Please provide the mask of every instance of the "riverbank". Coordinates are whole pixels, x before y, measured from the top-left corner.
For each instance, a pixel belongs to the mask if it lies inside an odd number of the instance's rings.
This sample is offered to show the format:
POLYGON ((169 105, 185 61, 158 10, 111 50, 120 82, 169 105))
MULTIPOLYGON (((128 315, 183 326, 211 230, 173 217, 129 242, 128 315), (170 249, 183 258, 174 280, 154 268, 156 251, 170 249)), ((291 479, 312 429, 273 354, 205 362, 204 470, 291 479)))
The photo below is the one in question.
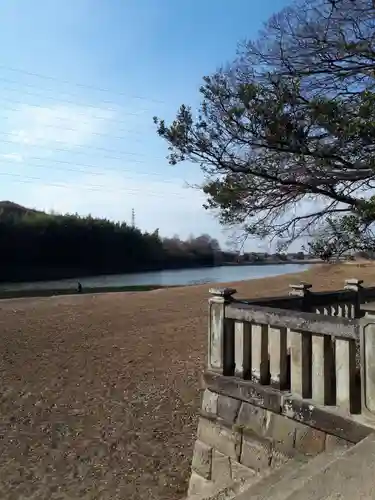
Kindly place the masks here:
MULTIPOLYGON (((200 398, 200 380, 205 361, 207 345, 207 302, 209 285, 160 289, 148 292, 84 295, 6 300, 0 302, 0 371, 2 378, 0 389, 0 412, 7 431, 2 438, 2 459, 0 465, 0 487, 3 498, 56 498, 61 490, 68 498, 129 499, 174 500, 184 495, 188 477, 200 398)), ((245 298, 280 295, 287 292, 289 284, 304 280, 312 283, 314 290, 341 289, 345 279, 355 277, 365 280, 366 285, 375 284, 375 266, 366 268, 342 265, 321 265, 304 272, 230 284, 238 289, 238 296, 245 298)))
POLYGON ((73 288, 62 288, 40 289, 9 290, 0 290, 0 299, 33 298, 51 297, 56 296, 81 294, 79 295, 101 293, 139 292, 143 292, 155 290, 162 288, 165 288, 161 285, 132 285, 134 286, 112 287, 82 287, 82 289, 79 293, 77 287, 73 288))
POLYGON ((74 293, 78 292, 78 282, 81 282, 83 293, 98 293, 122 291, 143 291, 167 287, 194 285, 219 282, 227 282, 265 277, 306 270, 310 265, 287 263, 283 265, 269 266, 221 266, 206 268, 197 268, 130 274, 97 276, 88 278, 80 277, 73 280, 64 280, 45 282, 28 282, 16 284, 8 283, 0 285, 0 298, 2 292, 7 292, 3 295, 7 297, 38 296, 47 296, 74 293))

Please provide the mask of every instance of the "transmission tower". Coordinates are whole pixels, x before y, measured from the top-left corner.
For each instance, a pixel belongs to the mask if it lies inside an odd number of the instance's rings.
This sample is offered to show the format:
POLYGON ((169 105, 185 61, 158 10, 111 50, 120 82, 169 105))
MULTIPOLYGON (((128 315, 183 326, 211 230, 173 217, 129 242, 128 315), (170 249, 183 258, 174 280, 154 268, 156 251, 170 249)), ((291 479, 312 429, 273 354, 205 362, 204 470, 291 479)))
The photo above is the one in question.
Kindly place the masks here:
POLYGON ((134 229, 135 226, 135 212, 134 208, 132 208, 131 219, 131 224, 134 229))

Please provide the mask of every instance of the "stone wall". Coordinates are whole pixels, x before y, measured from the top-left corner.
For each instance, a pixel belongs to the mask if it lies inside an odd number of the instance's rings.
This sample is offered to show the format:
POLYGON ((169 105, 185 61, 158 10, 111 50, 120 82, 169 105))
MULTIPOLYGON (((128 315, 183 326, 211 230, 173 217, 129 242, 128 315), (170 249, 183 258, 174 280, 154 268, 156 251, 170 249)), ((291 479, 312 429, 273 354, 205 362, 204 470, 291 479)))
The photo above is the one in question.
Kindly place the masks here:
POLYGON ((285 416, 242 400, 224 395, 205 389, 203 393, 201 409, 194 450, 188 496, 193 498, 214 497, 216 493, 226 488, 233 488, 256 481, 257 477, 266 475, 290 460, 304 460, 337 446, 346 446, 350 444, 348 441, 285 416))

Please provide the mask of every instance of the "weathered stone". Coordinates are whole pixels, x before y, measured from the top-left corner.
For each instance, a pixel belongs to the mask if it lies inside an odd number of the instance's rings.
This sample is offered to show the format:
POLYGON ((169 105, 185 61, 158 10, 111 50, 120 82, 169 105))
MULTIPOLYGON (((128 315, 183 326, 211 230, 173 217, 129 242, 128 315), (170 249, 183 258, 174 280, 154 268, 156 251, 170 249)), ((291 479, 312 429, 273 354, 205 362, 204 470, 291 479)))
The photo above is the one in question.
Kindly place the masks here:
POLYGON ((207 388, 216 393, 217 393, 229 396, 272 411, 279 414, 281 411, 282 396, 280 392, 267 386, 263 386, 249 380, 243 380, 233 377, 226 377, 210 371, 204 373, 204 381, 207 388))
POLYGON ((244 435, 243 437, 241 457, 241 463, 246 466, 258 472, 263 470, 269 467, 271 462, 271 454, 272 448, 271 443, 267 440, 257 441, 249 437, 244 435))
POLYGON ((195 443, 193 456, 192 463, 192 469, 198 473, 198 474, 206 479, 211 479, 212 457, 212 447, 198 440, 195 443))
POLYGON ((219 395, 207 389, 206 389, 203 394, 202 401, 202 410, 206 413, 215 416, 217 415, 218 405, 218 399, 219 395))
POLYGON ((254 432, 257 436, 264 436, 266 429, 267 416, 267 412, 265 409, 243 402, 240 408, 237 420, 237 424, 246 431, 250 431, 254 432))
POLYGON ((349 442, 345 440, 333 435, 327 434, 326 436, 325 449, 328 453, 329 452, 338 448, 348 448, 352 446, 353 445, 349 442))
POLYGON ((193 471, 192 471, 189 482, 188 492, 188 496, 194 495, 197 494, 203 494, 210 487, 211 481, 209 481, 205 479, 198 474, 193 471))
POLYGON ((240 452, 242 436, 240 432, 231 430, 217 423, 201 417, 199 420, 197 435, 198 439, 211 446, 222 453, 234 459, 238 460, 240 452))
POLYGON ((279 451, 273 449, 271 455, 271 468, 275 469, 280 467, 286 463, 289 459, 289 457, 288 457, 279 451))
MULTIPOLYGON (((335 355, 336 377, 336 404, 343 413, 354 413, 355 389, 355 379, 356 375, 355 370, 356 345, 355 340, 341 339, 337 338, 335 342, 335 355)), ((367 379, 365 385, 367 388, 367 379)))
POLYGON ((237 417, 241 403, 238 399, 233 398, 221 395, 219 395, 217 405, 217 415, 222 418, 227 422, 231 424, 234 423, 237 417))
POLYGON ((216 483, 229 483, 231 480, 231 465, 229 457, 215 450, 214 450, 212 458, 212 480, 216 483))
POLYGON ((291 396, 287 396, 284 400, 282 408, 282 413, 289 416, 290 419, 298 420, 299 422, 308 424, 313 427, 328 433, 335 435, 352 443, 357 443, 365 438, 374 431, 372 428, 359 422, 358 420, 340 415, 319 407, 312 405, 310 401, 304 401, 298 398, 291 396))
POLYGON ((362 376, 364 381, 363 390, 363 401, 365 409, 373 413, 375 410, 375 326, 374 321, 366 317, 363 321, 361 341, 363 345, 364 359, 362 370, 362 376))
POLYGON ((325 445, 326 434, 323 432, 305 425, 296 423, 295 447, 298 451, 307 455, 316 455, 324 451, 325 445))
POLYGON ((295 439, 296 427, 296 423, 292 420, 280 415, 270 413, 270 417, 269 424, 266 431, 266 436, 272 439, 274 446, 275 450, 279 451, 284 454, 288 456, 293 454, 295 439))
POLYGON ((255 476, 255 472, 254 470, 247 467, 234 460, 231 460, 231 476, 233 481, 247 481, 251 478, 255 476))
POLYGON ((209 339, 208 368, 223 373, 223 353, 224 345, 223 347, 224 337, 224 299, 220 297, 212 297, 209 301, 209 322, 208 333, 209 339))

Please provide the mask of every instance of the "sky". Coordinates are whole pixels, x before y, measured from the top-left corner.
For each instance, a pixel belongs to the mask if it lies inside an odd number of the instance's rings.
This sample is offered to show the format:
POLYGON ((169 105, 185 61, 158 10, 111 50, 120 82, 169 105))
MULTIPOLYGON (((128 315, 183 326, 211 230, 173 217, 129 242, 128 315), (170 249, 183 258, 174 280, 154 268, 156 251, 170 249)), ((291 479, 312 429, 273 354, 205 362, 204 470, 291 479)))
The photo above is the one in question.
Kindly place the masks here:
MULTIPOLYGON (((198 166, 186 163, 171 167, 166 159, 167 145, 157 135, 152 119, 155 115, 171 121, 182 102, 197 109, 200 101, 199 90, 203 77, 235 57, 238 42, 256 37, 264 22, 273 14, 289 4, 291 0, 173 0, 0 0, 0 104, 0 200, 10 200, 32 208, 97 216, 131 223, 131 212, 134 207, 136 224, 143 232, 158 229, 162 236, 178 235, 182 238, 207 232, 225 245, 228 236, 212 213, 201 207, 205 200, 203 193, 188 186, 199 182, 203 179, 198 166)), ((252 249, 267 250, 264 243, 248 242, 252 249)))

